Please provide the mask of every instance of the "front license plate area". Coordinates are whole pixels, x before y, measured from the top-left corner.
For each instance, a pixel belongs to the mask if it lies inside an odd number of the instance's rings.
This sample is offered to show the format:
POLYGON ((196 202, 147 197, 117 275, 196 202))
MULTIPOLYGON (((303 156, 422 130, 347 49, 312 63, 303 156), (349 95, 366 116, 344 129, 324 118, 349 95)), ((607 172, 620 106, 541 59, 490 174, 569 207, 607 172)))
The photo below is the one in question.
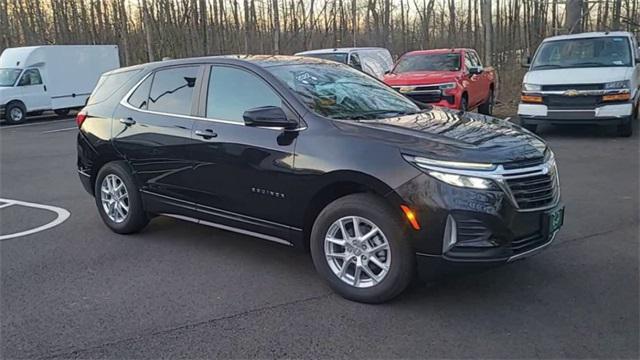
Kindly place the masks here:
POLYGON ((550 236, 556 231, 561 228, 564 222, 564 207, 561 208, 555 209, 551 211, 546 213, 546 215, 544 219, 545 227, 547 231, 545 232, 550 236))

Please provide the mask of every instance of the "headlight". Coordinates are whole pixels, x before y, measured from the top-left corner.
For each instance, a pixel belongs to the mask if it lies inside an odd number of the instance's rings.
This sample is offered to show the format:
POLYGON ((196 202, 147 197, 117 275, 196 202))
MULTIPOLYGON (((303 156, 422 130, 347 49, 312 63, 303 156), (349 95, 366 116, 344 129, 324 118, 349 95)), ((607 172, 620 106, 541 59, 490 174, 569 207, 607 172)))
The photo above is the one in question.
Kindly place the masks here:
POLYGON ((488 177, 491 173, 491 171, 496 169, 496 165, 488 163, 479 163, 452 161, 439 160, 407 155, 402 155, 406 160, 419 168, 424 170, 429 175, 441 181, 454 186, 486 190, 489 189, 497 189, 497 185, 488 177), (483 177, 484 173, 487 173, 487 178, 483 177))
POLYGON ((523 83, 522 87, 522 91, 541 91, 543 86, 535 84, 523 83))
POLYGON ((485 190, 495 188, 494 184, 491 180, 475 177, 454 174, 444 173, 436 171, 428 171, 427 173, 433 177, 448 184, 455 186, 468 188, 481 189, 485 190))
POLYGON ((616 89, 629 89, 631 83, 627 80, 623 80, 621 81, 617 81, 606 83, 604 86, 605 90, 616 89))
POLYGON ((447 83, 439 85, 439 89, 443 90, 450 89, 454 89, 456 87, 456 83, 447 83))

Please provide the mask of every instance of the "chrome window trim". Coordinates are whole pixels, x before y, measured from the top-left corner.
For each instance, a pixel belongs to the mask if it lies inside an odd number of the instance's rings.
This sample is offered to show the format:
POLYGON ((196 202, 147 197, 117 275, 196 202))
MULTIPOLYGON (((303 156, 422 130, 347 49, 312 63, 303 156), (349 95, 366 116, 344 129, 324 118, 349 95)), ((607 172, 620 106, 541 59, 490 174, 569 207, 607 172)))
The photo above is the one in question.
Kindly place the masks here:
MULTIPOLYGON (((209 118, 196 116, 161 112, 138 108, 128 103, 128 100, 138 87, 149 77, 157 71, 162 70, 162 68, 160 69, 152 70, 133 86, 125 95, 121 100, 119 104, 129 109, 134 111, 156 115, 169 116, 182 118, 192 120, 200 120, 240 126, 246 126, 245 123, 226 120, 209 118)), ((292 132, 297 131, 302 131, 307 129, 306 125, 291 129, 286 129, 282 127, 255 127, 259 128, 272 130, 292 132)), ((201 66, 199 63, 197 66, 201 66)))

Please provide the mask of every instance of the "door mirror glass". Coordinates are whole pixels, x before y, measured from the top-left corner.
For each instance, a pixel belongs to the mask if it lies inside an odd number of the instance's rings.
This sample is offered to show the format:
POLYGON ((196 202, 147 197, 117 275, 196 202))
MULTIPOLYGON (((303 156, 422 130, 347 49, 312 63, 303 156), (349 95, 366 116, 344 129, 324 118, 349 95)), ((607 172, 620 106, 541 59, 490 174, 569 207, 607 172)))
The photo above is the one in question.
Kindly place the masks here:
POLYGON ((483 72, 483 68, 479 67, 472 67, 470 68, 469 69, 469 74, 472 75, 478 75, 482 73, 483 72))
POLYGON ((360 71, 364 70, 363 69, 361 61, 359 55, 356 53, 352 53, 350 56, 349 61, 349 65, 354 68, 360 71))
POLYGON ((529 68, 530 66, 531 61, 531 57, 529 56, 523 56, 521 59, 521 66, 524 68, 529 68))
POLYGON ((273 106, 263 106, 261 107, 253 108, 244 112, 243 116, 244 122, 246 126, 261 127, 269 127, 291 129, 297 126, 296 122, 288 119, 286 114, 281 107, 273 106))

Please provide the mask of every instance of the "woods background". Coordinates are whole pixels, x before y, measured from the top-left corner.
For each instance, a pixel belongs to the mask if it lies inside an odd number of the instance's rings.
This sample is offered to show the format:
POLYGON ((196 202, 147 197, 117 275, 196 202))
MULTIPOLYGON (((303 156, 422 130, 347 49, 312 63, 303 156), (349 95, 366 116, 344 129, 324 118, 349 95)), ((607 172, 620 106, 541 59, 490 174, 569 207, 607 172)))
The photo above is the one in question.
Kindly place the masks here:
POLYGON ((534 52, 541 40, 550 35, 572 32, 614 30, 640 31, 640 0, 314 0, 0 0, 0 51, 8 47, 50 44, 117 44, 120 48, 121 64, 125 66, 170 57, 174 58, 221 54, 289 54, 308 49, 347 46, 379 46, 388 48, 396 57, 409 50, 448 47, 472 47, 477 49, 487 64, 497 67, 500 77, 500 100, 504 103, 513 102, 519 93, 520 83, 525 70, 520 67, 522 57, 534 52))

